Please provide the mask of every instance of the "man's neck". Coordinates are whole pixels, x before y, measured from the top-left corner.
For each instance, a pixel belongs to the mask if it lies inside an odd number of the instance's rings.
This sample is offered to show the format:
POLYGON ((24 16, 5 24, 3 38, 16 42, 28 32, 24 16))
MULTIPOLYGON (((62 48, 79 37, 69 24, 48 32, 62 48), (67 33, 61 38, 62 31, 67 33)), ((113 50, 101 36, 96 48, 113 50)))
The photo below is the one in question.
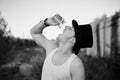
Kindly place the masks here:
POLYGON ((72 50, 70 46, 65 46, 68 45, 64 43, 60 43, 59 46, 59 48, 58 53, 62 55, 71 55, 72 54, 72 50))

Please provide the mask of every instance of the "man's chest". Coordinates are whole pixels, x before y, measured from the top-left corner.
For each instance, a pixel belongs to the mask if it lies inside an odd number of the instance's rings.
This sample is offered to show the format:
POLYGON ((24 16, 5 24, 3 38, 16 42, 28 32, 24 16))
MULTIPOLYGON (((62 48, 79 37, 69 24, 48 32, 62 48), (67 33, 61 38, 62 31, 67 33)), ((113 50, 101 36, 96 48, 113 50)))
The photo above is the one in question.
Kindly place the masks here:
POLYGON ((52 64, 58 66, 64 65, 67 61, 69 57, 59 55, 55 54, 54 54, 51 59, 52 64))

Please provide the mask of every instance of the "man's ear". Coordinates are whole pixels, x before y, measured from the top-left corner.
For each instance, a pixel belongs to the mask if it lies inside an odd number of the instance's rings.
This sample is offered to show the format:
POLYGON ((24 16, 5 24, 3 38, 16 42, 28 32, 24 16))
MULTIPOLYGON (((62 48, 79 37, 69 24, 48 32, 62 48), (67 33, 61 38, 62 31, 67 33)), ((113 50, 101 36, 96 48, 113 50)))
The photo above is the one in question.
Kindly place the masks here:
POLYGON ((70 41, 71 43, 75 43, 76 41, 76 39, 75 38, 71 38, 70 41))

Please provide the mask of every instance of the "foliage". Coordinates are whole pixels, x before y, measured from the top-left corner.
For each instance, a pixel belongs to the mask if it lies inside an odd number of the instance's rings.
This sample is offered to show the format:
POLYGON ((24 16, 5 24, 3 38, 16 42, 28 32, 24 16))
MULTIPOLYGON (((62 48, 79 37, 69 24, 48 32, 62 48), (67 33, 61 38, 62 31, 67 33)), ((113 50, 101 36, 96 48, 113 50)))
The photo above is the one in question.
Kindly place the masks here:
POLYGON ((82 56, 81 58, 84 64, 85 70, 85 76, 86 80, 116 80, 113 75, 114 73, 112 66, 114 66, 114 64, 113 60, 112 60, 109 58, 102 58, 100 59, 89 56, 82 56))

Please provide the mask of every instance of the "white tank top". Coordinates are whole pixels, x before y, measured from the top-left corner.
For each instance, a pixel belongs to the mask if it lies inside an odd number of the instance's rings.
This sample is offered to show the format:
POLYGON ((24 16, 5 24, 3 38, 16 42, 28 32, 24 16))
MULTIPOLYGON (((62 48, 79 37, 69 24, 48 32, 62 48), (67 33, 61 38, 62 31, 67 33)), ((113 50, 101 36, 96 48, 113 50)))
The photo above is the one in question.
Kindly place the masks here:
POLYGON ((44 63, 42 71, 42 79, 40 80, 73 80, 71 78, 70 69, 70 65, 72 61, 76 56, 75 54, 72 54, 67 61, 63 64, 59 66, 53 64, 52 61, 52 57, 54 53, 58 50, 58 48, 54 50, 49 53, 44 62, 44 63))

